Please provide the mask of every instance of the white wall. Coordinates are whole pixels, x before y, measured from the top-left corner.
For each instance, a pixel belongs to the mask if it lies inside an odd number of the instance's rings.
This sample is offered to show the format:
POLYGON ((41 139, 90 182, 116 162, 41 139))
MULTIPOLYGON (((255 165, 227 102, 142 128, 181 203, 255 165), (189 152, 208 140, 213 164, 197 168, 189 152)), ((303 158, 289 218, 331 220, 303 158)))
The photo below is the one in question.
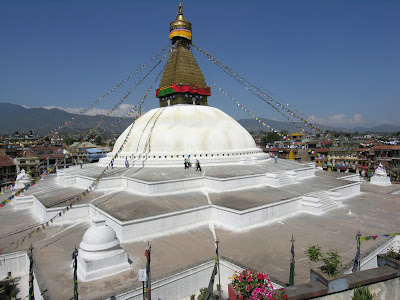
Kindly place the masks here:
POLYGON ((338 192, 340 193, 342 197, 347 197, 352 196, 358 193, 360 193, 360 182, 356 182, 354 183, 339 187, 330 189, 330 191, 338 192))
MULTIPOLYGON (((20 280, 16 282, 19 290, 17 295, 17 299, 27 299, 29 292, 29 259, 28 255, 26 251, 21 251, 0 255, 0 280, 7 276, 8 272, 12 272, 12 277, 20 277, 20 280)), ((36 279, 35 272, 34 275, 34 294, 36 300, 42 300, 41 292, 36 279)))
MULTIPOLYGON (((207 262, 154 282, 151 283, 152 290, 151 294, 153 299, 190 299, 190 294, 196 294, 196 299, 199 294, 199 290, 202 288, 207 288, 211 277, 215 262, 215 260, 207 262)), ((222 292, 222 297, 226 299, 228 295, 227 285, 232 281, 228 278, 233 275, 234 271, 242 271, 242 268, 227 261, 220 258, 220 273, 222 292)), ((111 299, 122 300, 129 299, 142 300, 142 289, 141 287, 117 296, 111 299)), ((218 282, 218 274, 216 274, 214 282, 214 291, 216 291, 216 285, 218 282)), ((273 283, 274 288, 278 289, 283 287, 273 283)))
MULTIPOLYGON (((379 254, 383 254, 387 253, 390 249, 393 249, 397 251, 400 249, 400 236, 394 236, 391 238, 385 243, 373 251, 361 260, 360 265, 360 269, 362 270, 366 270, 378 267, 377 262, 377 255, 379 254)), ((364 243, 368 243, 368 241, 363 241, 361 244, 361 255, 363 250, 363 245, 364 243)), ((352 268, 345 272, 345 274, 349 274, 352 273, 352 268)))

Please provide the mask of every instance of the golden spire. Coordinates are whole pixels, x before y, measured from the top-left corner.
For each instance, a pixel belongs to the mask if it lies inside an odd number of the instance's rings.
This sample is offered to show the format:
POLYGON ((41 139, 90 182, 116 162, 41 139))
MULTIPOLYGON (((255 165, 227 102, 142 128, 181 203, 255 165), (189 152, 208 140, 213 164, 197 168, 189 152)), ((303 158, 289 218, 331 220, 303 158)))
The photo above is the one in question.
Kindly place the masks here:
POLYGON ((186 39, 190 41, 192 40, 191 29, 191 22, 187 21, 186 20, 183 13, 182 4, 180 3, 178 7, 177 16, 176 14, 176 19, 170 23, 170 34, 169 39, 174 41, 173 38, 178 37, 180 37, 186 39))
POLYGON ((174 46, 173 50, 169 58, 162 76, 159 87, 156 91, 156 96, 160 102, 160 107, 180 104, 207 105, 207 97, 211 95, 210 87, 207 87, 204 77, 190 49, 190 45, 192 40, 191 29, 191 23, 185 19, 181 3, 180 2, 175 20, 170 23, 170 33, 169 38, 174 46))
POLYGON ((181 20, 185 21, 185 18, 183 13, 182 4, 180 3, 178 7, 178 11, 177 13, 176 20, 181 20))

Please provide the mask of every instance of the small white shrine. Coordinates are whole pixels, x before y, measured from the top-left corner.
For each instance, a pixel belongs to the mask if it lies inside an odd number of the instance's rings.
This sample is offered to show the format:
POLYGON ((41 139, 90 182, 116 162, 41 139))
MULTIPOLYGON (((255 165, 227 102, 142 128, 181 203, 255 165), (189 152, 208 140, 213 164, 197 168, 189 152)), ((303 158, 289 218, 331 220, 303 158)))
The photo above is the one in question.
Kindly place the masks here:
POLYGON ((388 186, 391 185, 390 177, 388 176, 386 171, 381 163, 380 163, 378 167, 375 171, 373 177, 372 175, 370 183, 372 184, 384 186, 388 186))
POLYGON ((21 189, 25 187, 26 185, 30 184, 32 180, 29 174, 26 173, 24 169, 22 169, 20 173, 17 177, 15 183, 14 189, 21 189))
POLYGON ((120 247, 120 242, 116 235, 115 231, 110 227, 105 224, 106 220, 98 215, 91 220, 95 223, 85 233, 81 242, 77 260, 78 262, 78 278, 83 281, 87 282, 119 273, 130 269, 131 267, 128 259, 128 255, 126 251, 120 247))

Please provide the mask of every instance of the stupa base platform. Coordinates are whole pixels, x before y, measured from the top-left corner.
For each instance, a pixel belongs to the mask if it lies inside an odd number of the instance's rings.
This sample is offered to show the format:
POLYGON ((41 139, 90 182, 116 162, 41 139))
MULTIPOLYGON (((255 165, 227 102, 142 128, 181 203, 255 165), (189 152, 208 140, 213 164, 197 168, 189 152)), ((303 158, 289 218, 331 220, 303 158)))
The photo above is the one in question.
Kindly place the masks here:
POLYGON ((372 176, 371 179, 370 183, 375 185, 386 186, 390 186, 391 184, 390 178, 388 177, 372 176))
MULTIPOLYGON (((221 276, 223 295, 227 295, 225 289, 234 271, 249 267, 257 271, 267 272, 273 281, 283 286, 287 283, 289 272, 287 265, 290 255, 290 238, 293 233, 296 240, 296 249, 305 248, 310 244, 318 243, 323 249, 338 249, 341 254, 344 271, 352 267, 355 247, 351 242, 359 228, 363 235, 395 232, 400 225, 397 214, 399 207, 398 195, 392 195, 387 192, 398 188, 394 185, 387 187, 373 186, 367 183, 361 183, 361 193, 349 198, 343 198, 343 208, 330 210, 321 215, 302 213, 291 215, 270 223, 254 227, 244 231, 234 231, 215 225, 215 233, 220 242, 221 268, 221 276), (381 218, 388 220, 384 225, 381 218), (349 208, 354 213, 348 214, 349 208)), ((207 286, 215 260, 214 235, 209 226, 205 225, 180 231, 170 231, 167 235, 147 237, 134 241, 120 244, 128 254, 133 263, 131 269, 121 273, 89 282, 78 281, 80 298, 89 299, 107 299, 114 296, 118 299, 128 298, 141 299, 141 283, 137 281, 138 269, 146 267, 146 259, 143 254, 148 240, 152 245, 152 278, 153 296, 187 297, 193 293, 198 293, 199 289, 207 286)), ((51 224, 45 231, 35 234, 16 250, 10 246, 4 256, 7 264, 11 252, 28 249, 31 243, 34 245, 35 273, 41 292, 45 291, 46 299, 71 299, 71 255, 75 245, 79 245, 85 232, 91 224, 87 217, 76 220, 65 220, 51 224)), ((11 202, 0 211, 0 224, 3 236, 13 232, 18 232, 30 225, 40 223, 40 219, 32 208, 18 209, 11 202)), ((310 268, 309 263, 302 251, 296 251, 296 284, 308 283, 310 268)), ((363 249, 367 254, 379 247, 389 239, 383 238, 366 242, 363 249)), ((342 182, 337 172, 323 172, 322 177, 329 182, 342 182)), ((23 232, 16 235, 8 236, 2 239, 5 246, 21 238, 27 233, 23 232)), ((14 268, 13 275, 22 276, 28 273, 20 273, 14 268)), ((73 207, 63 218, 74 212, 73 207)), ((292 185, 295 189, 301 185, 292 185)), ((47 178, 43 184, 48 185, 47 178)), ((212 201, 219 201, 214 197, 212 201)))
MULTIPOLYGON (((315 169, 304 164, 288 161, 280 161, 276 165, 273 161, 254 166, 228 166, 208 167, 199 172, 194 169, 174 168, 147 168, 139 169, 131 168, 112 170, 100 182, 99 186, 80 201, 75 203, 66 215, 56 219, 58 221, 79 219, 100 214, 107 219, 107 225, 113 228, 121 242, 136 240, 155 235, 163 235, 173 231, 187 230, 212 222, 233 231, 241 231, 303 212, 321 214, 342 205, 342 199, 360 192, 360 183, 342 180, 335 174, 318 173, 315 177, 315 169)), ((79 167, 63 170, 58 177, 50 176, 42 184, 40 190, 35 190, 36 186, 30 189, 24 197, 17 197, 15 203, 21 207, 33 206, 37 213, 45 222, 60 213, 70 201, 85 190, 80 184, 87 187, 103 169, 95 165, 84 168, 85 175, 79 167), (65 187, 63 179, 67 176, 74 179, 77 184, 65 187)))

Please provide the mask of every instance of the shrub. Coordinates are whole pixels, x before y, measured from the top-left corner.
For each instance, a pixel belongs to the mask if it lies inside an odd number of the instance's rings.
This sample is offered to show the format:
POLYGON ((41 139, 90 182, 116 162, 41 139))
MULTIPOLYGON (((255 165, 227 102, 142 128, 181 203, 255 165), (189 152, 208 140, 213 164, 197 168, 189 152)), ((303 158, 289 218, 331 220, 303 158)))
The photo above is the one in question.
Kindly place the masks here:
POLYGON ((400 260, 400 248, 396 253, 396 249, 395 251, 392 247, 387 253, 386 255, 390 258, 397 260, 400 260))
POLYGON ((322 271, 328 275, 333 276, 337 274, 338 274, 338 269, 341 265, 341 258, 338 250, 334 250, 330 249, 326 254, 325 257, 321 252, 321 247, 317 245, 309 245, 308 249, 304 252, 310 260, 310 261, 315 262, 322 261, 324 264, 321 268, 322 271))
POLYGON ((321 257, 322 257, 321 248, 318 244, 316 245, 309 245, 308 249, 305 252, 310 261, 315 262, 320 261, 321 257))
POLYGON ((373 300, 373 296, 367 287, 363 286, 364 287, 357 287, 354 291, 354 296, 353 294, 352 300, 373 300))
POLYGON ((340 256, 338 250, 334 250, 330 249, 326 254, 327 255, 322 257, 322 261, 324 262, 324 266, 320 267, 322 268, 320 269, 329 275, 333 276, 337 274, 338 273, 338 269, 341 265, 340 256))

